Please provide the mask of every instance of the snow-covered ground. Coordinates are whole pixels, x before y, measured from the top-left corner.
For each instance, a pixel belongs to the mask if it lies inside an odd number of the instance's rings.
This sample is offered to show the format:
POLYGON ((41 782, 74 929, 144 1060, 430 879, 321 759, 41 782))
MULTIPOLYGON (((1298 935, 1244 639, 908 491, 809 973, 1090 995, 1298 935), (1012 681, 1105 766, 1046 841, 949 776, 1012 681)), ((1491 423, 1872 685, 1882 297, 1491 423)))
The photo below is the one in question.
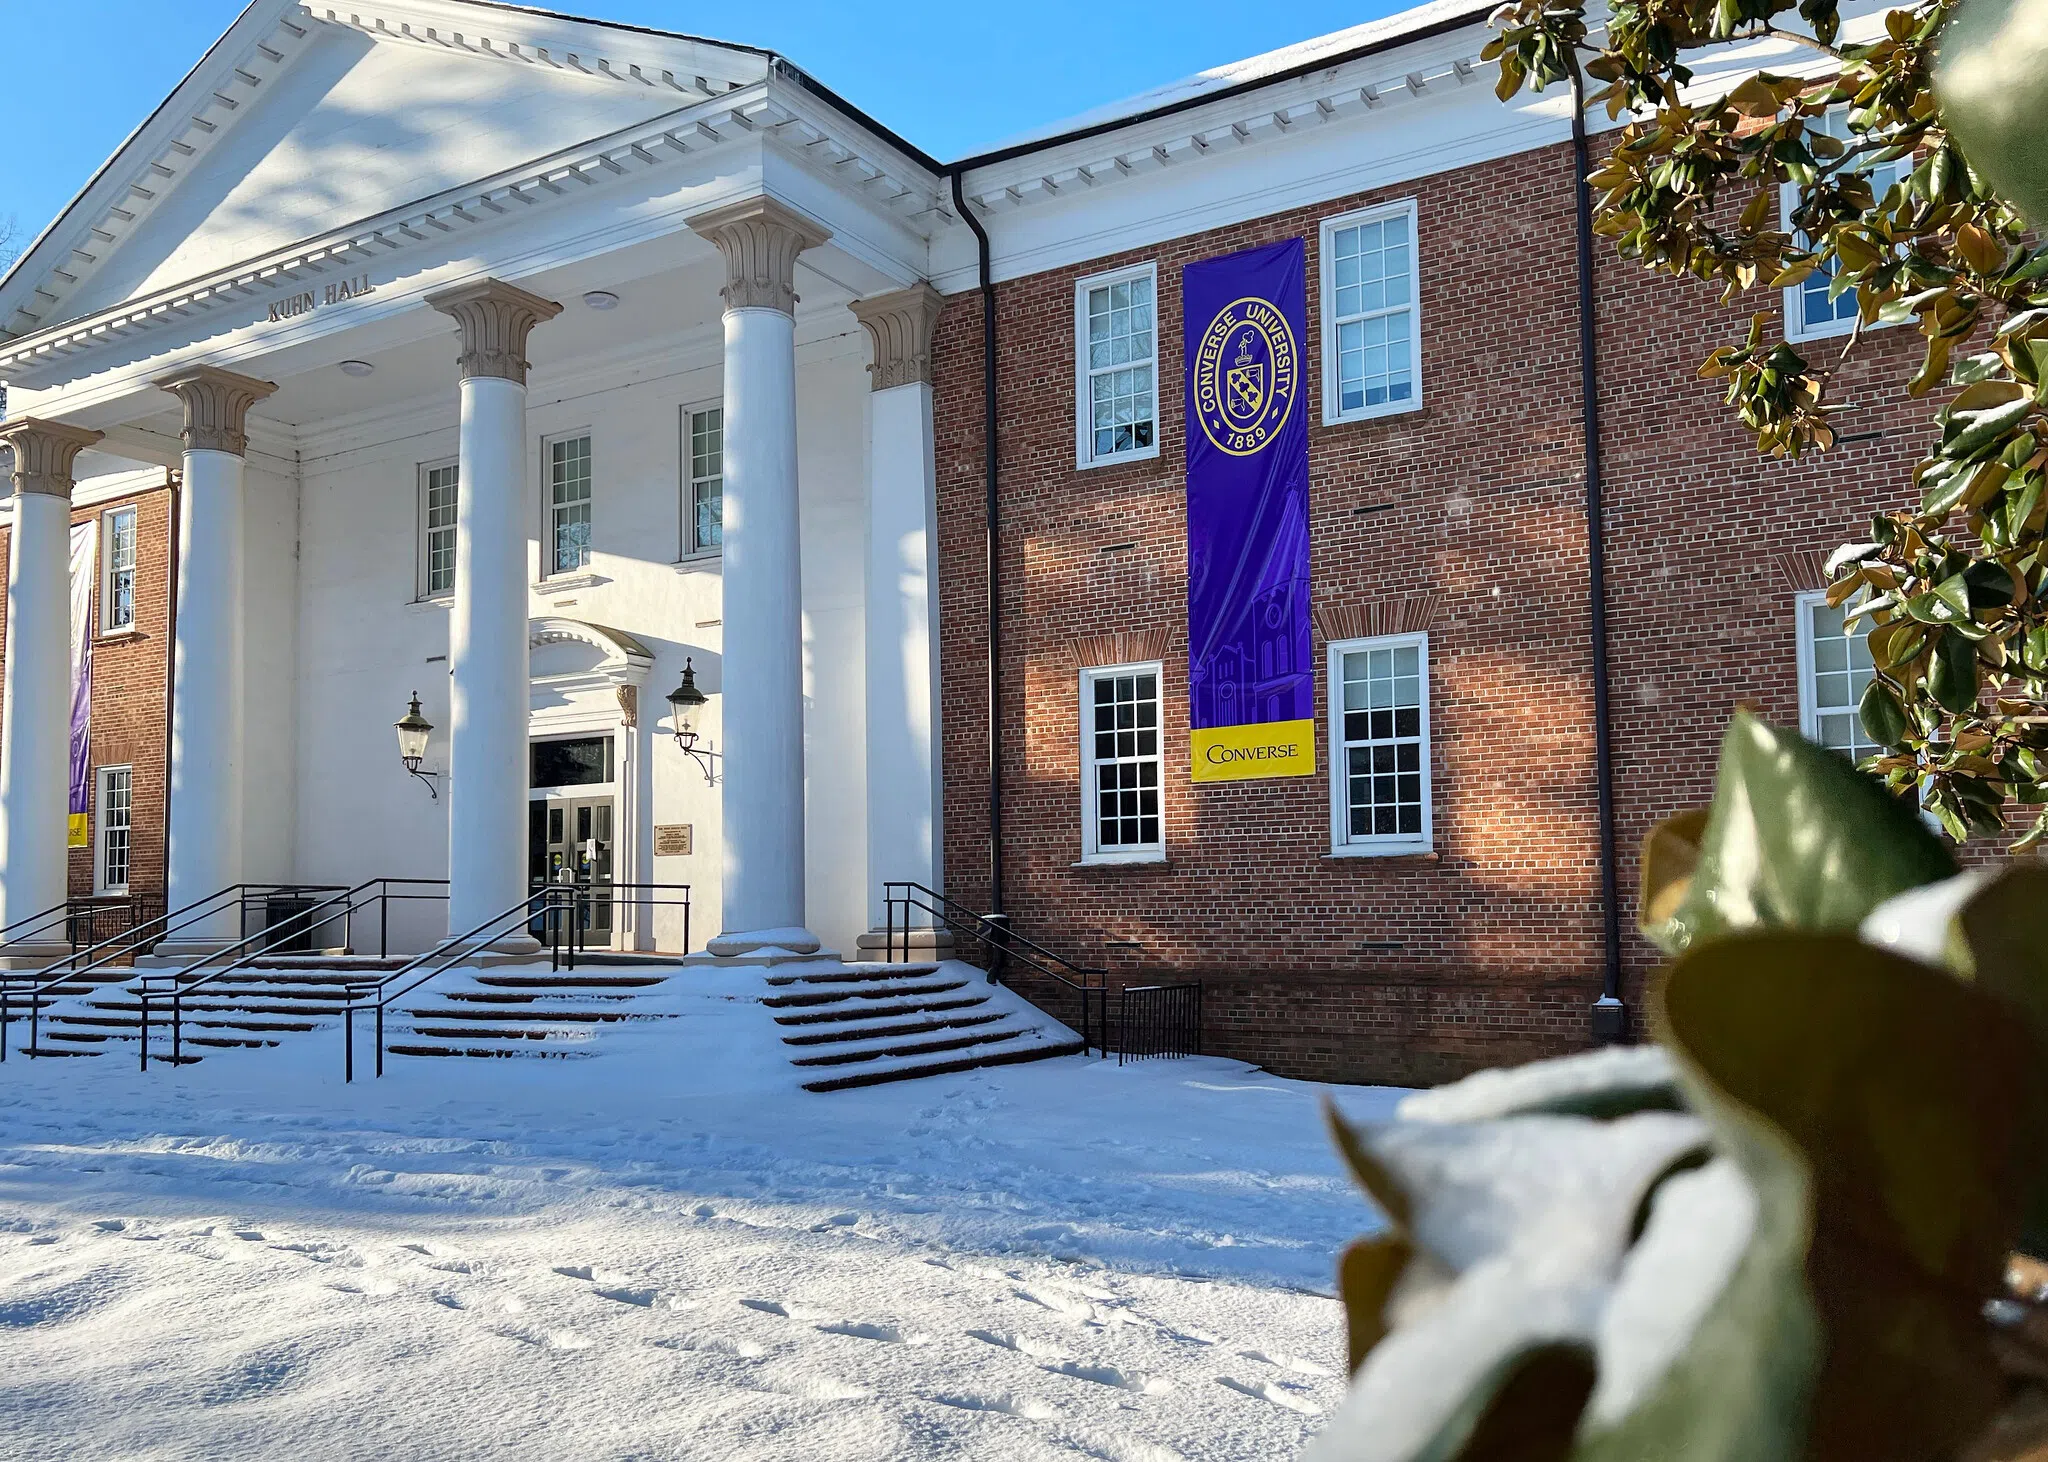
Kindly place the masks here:
MULTIPOLYGON (((668 986, 674 1019, 607 1034, 584 1061, 393 1061, 385 1078, 343 1086, 335 1036, 143 1075, 121 1056, 0 1066, 0 1456, 94 1459, 754 1459, 1101 1458, 1119 1462, 1292 1457, 1341 1395, 1342 1318, 1330 1291, 1334 1251, 1377 1220, 1330 1155, 1312 1088, 1212 1058, 1131 1065, 1071 1058, 826 1096, 799 1092, 737 975, 692 973, 668 986)), ((1383 1117, 1398 1093, 1341 1088, 1347 1112, 1383 1117)))

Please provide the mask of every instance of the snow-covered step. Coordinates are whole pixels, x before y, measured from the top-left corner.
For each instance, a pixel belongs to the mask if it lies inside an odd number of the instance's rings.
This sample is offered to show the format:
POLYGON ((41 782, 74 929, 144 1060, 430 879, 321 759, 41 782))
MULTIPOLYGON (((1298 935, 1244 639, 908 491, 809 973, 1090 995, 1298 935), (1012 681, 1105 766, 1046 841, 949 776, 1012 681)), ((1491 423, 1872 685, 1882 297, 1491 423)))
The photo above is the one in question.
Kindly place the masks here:
POLYGON ((600 967, 601 972, 511 971, 499 967, 472 974, 459 984, 438 984, 396 1007, 387 1019, 387 1052, 393 1055, 437 1058, 580 1057, 596 1054, 593 1047, 602 1030, 626 1022, 671 1018, 668 1011, 642 999, 668 981, 672 970, 646 968, 630 971, 600 967))
POLYGON ((845 964, 836 961, 766 976, 761 1003, 768 1008, 788 1057, 808 1090, 824 1092, 1077 1053, 1085 1049, 1079 1038, 1009 990, 991 984, 983 972, 961 964, 845 964))

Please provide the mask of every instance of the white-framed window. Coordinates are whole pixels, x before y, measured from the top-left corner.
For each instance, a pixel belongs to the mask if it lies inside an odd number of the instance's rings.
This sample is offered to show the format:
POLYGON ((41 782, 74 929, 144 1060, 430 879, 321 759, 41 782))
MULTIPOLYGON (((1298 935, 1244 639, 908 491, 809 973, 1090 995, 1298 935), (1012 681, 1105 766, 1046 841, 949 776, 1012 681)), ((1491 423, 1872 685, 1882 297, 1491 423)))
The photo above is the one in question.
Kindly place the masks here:
POLYGON ((1859 703, 1875 672, 1868 644, 1868 618, 1844 624, 1844 608, 1828 606, 1825 591, 1802 592, 1797 599, 1798 626, 1797 653, 1801 730, 1805 736, 1858 762, 1885 750, 1868 739, 1860 722, 1859 703))
POLYGON ((1416 203, 1406 200, 1324 220, 1321 226, 1324 418, 1328 424, 1416 410, 1421 404, 1419 280, 1416 203))
POLYGON ((97 892, 109 894, 126 893, 129 885, 132 824, 132 770, 129 766, 100 767, 97 772, 95 881, 97 892))
POLYGON ((136 585, 138 510, 132 506, 111 509, 103 513, 101 523, 100 629, 103 635, 133 630, 136 623, 136 585))
POLYGON ((723 453, 723 415, 721 406, 682 408, 681 425, 684 478, 682 486, 682 557, 718 554, 722 545, 723 453))
POLYGON ((543 443, 547 521, 544 548, 547 575, 573 574, 587 567, 590 561, 592 486, 592 441, 588 431, 548 438, 543 443))
POLYGON ((1433 843, 1428 653, 1427 634, 1405 634, 1335 642, 1328 646, 1328 696, 1331 750, 1332 851, 1340 855, 1381 855, 1431 851, 1433 843))
MULTIPOLYGON (((1809 274, 1804 280, 1783 290, 1788 340, 1818 339, 1849 334, 1855 327, 1858 314, 1857 292, 1850 287, 1831 300, 1830 293, 1837 269, 1831 265, 1809 274)), ((1868 177, 1875 200, 1880 204, 1890 187, 1911 167, 1910 160, 1904 159, 1873 166, 1858 164, 1868 177)), ((1847 109, 1839 106, 1808 122, 1808 127, 1850 143, 1854 140, 1847 124, 1847 109)), ((1781 222, 1803 248, 1809 242, 1806 235, 1793 227, 1792 214, 1799 200, 1799 186, 1789 183, 1780 186, 1781 222)))
POLYGON ((1164 857, 1161 734, 1161 664, 1155 662, 1085 669, 1080 672, 1080 718, 1082 747, 1083 861, 1104 863, 1160 860, 1164 857))
POLYGON ((1150 263, 1135 268, 1079 280, 1076 287, 1077 462, 1082 467, 1158 456, 1158 408, 1156 268, 1150 263))
POLYGON ((418 536, 419 554, 417 595, 420 599, 436 598, 454 590, 459 486, 459 464, 454 460, 423 464, 418 468, 418 536))

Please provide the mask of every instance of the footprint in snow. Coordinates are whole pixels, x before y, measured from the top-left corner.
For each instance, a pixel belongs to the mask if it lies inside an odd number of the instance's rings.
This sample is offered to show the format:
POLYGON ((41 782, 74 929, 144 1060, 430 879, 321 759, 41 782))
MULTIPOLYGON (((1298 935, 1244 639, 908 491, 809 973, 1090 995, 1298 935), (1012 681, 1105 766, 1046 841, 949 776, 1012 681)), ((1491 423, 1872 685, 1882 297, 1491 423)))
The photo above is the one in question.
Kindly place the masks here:
POLYGON ((829 1313, 779 1301, 750 1298, 742 1298, 739 1302, 742 1306, 763 1313, 804 1322, 815 1322, 831 1319, 829 1313))
POLYGON ((593 1291, 597 1296, 617 1303, 645 1308, 652 1308, 661 1300, 660 1292, 653 1288, 619 1287, 601 1287, 593 1291))
POLYGON ((1061 1361, 1068 1358, 1066 1352, 1048 1342, 1026 1335, 977 1329, 968 1331, 968 1337, 1042 1361, 1061 1361))
POLYGON ((1295 1356, 1252 1349, 1240 1352, 1241 1358, 1274 1366, 1279 1369, 1314 1378, 1331 1378, 1335 1373, 1313 1362, 1295 1356))
POLYGON ((811 1228, 811 1232, 825 1232, 834 1228, 851 1226, 858 1223, 859 1215, 852 1213, 840 1213, 829 1217, 811 1228))
POLYGON ((908 1332, 891 1325, 851 1321, 838 1321, 818 1324, 815 1328, 820 1332, 891 1343, 903 1343, 915 1346, 929 1343, 932 1337, 918 1332, 908 1332))
POLYGON ((1227 1376, 1216 1378, 1221 1385, 1247 1396, 1262 1400, 1306 1416, 1321 1416, 1321 1408, 1309 1399, 1295 1394, 1272 1382, 1247 1383, 1227 1376))
POLYGON ((968 1393, 964 1394, 934 1394, 929 1399, 941 1405, 964 1410, 1007 1414, 1035 1421, 1059 1420, 1061 1413, 1048 1403, 1035 1399, 1018 1397, 1008 1393, 991 1395, 968 1393))
POLYGON ((1067 1361, 1043 1367, 1050 1372, 1147 1396, 1165 1395, 1173 1389, 1171 1381, 1137 1372, 1128 1372, 1116 1367, 1067 1361))

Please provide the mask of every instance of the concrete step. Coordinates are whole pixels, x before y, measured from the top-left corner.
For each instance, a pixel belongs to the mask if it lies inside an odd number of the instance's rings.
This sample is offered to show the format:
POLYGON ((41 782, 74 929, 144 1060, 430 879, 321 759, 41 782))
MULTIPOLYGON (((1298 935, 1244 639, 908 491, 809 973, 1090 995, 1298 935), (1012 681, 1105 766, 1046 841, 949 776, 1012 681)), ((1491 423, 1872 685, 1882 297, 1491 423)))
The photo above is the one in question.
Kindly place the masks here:
POLYGON ((808 986, 857 984, 883 982, 894 979, 915 979, 937 974, 939 967, 935 964, 898 964, 894 965, 853 965, 829 971, 767 977, 767 983, 772 986, 804 985, 808 986))
POLYGON ((966 988, 968 983, 965 979, 941 979, 936 981, 871 988, 810 991, 765 997, 762 1003, 770 1008, 815 1007, 855 1000, 880 1000, 948 994, 966 988))
POLYGON ((589 1058, 597 1053, 585 1050, 571 1050, 559 1047, 534 1049, 513 1047, 462 1047, 435 1045, 414 1041, 386 1045, 386 1056, 488 1059, 518 1058, 571 1060, 589 1058))
POLYGON ((1019 1049, 1004 1049, 975 1055, 935 1061, 915 1060, 864 1067, 854 1072, 803 1082, 804 1090, 822 1093, 958 1073, 995 1066, 1029 1062, 1082 1053, 1087 1048, 1079 1040, 1057 1043, 1047 1043, 1019 1049))
POLYGON ((911 1036, 949 1030, 964 1030, 988 1025, 1006 1019, 1006 1012, 997 1011, 947 1019, 937 1018, 807 1032, 782 1036, 784 1044, 797 1047, 822 1047, 836 1044, 911 1036))
POLYGON ((795 1057, 792 1064, 803 1068, 850 1065, 893 1058, 919 1057, 1026 1038, 1034 1033, 1028 1029, 1018 1027, 998 1028, 935 1039, 911 1039, 795 1057))
POLYGON ((441 1009, 429 1008, 405 1008, 400 1013, 414 1021, 437 1022, 501 1022, 509 1024, 526 1024, 556 1022, 609 1023, 657 1017, 637 1016, 627 1009, 599 1010, 526 1006, 510 1007, 485 1006, 480 1008, 441 1009))
POLYGON ((567 973, 527 975, 499 974, 486 971, 473 976, 478 984, 488 987, 507 989, 641 989, 664 983, 668 975, 572 975, 567 973))
POLYGON ((773 1018, 779 1026, 808 1026, 843 1023, 926 1013, 938 1013, 975 1007, 987 1004, 988 996, 983 993, 951 998, 901 1002, 891 1005, 862 1006, 852 1008, 839 1004, 823 1008, 801 1009, 791 1014, 778 1014, 773 1018))

